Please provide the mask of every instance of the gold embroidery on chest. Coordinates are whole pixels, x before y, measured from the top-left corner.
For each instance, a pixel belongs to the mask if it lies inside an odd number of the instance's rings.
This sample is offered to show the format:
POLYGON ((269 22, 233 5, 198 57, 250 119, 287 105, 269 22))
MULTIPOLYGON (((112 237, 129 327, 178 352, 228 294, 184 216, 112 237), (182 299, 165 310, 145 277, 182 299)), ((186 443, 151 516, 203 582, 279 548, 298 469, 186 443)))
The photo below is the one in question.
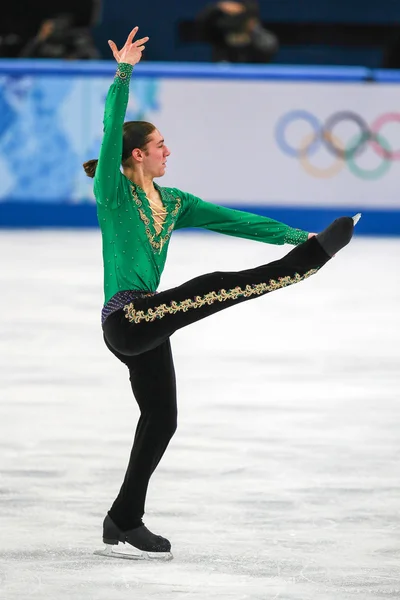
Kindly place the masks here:
POLYGON ((179 312, 186 312, 190 309, 195 309, 200 308, 205 305, 211 305, 215 302, 222 302, 228 300, 234 300, 240 297, 248 298, 252 296, 264 294, 299 282, 311 276, 316 273, 319 269, 313 269, 302 275, 295 273, 293 277, 289 276, 282 277, 277 280, 272 279, 267 283, 248 285, 243 289, 238 286, 229 290, 222 289, 217 292, 213 291, 203 296, 197 296, 193 299, 187 299, 179 302, 171 301, 170 305, 164 304, 155 307, 154 309, 150 308, 146 311, 137 311, 133 302, 124 306, 125 317, 132 323, 148 322, 152 322, 163 317, 168 314, 175 314, 179 312))
MULTIPOLYGON (((135 203, 138 208, 139 215, 142 221, 145 225, 145 229, 146 235, 154 251, 158 251, 161 252, 163 246, 169 239, 175 224, 175 219, 178 214, 181 207, 181 198, 175 198, 176 202, 175 206, 171 214, 174 220, 172 221, 167 230, 165 235, 158 239, 154 239, 159 236, 159 233, 153 234, 150 229, 151 222, 143 210, 143 204, 138 195, 134 186, 131 186, 132 195, 135 203)), ((167 215, 164 222, 167 220, 167 215)), ((161 227, 160 234, 162 229, 161 227)))

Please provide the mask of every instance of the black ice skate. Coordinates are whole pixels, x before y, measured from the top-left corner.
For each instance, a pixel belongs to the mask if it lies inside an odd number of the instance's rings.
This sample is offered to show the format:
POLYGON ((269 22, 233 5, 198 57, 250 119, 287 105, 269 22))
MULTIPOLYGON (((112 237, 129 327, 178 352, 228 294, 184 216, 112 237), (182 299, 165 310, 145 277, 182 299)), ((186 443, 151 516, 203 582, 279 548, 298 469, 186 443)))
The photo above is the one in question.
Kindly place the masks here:
POLYGON ((348 244, 352 238, 355 226, 361 217, 361 213, 357 213, 354 217, 341 217, 332 222, 326 229, 316 236, 316 238, 326 253, 331 257, 348 244))
POLYGON ((137 528, 124 532, 119 529, 108 515, 104 518, 103 529, 103 541, 106 547, 101 551, 95 551, 96 555, 118 558, 122 558, 134 560, 150 560, 154 559, 163 560, 171 560, 173 557, 170 551, 172 546, 168 540, 151 532, 143 525, 137 528), (117 549, 119 541, 126 545, 122 550, 117 549))

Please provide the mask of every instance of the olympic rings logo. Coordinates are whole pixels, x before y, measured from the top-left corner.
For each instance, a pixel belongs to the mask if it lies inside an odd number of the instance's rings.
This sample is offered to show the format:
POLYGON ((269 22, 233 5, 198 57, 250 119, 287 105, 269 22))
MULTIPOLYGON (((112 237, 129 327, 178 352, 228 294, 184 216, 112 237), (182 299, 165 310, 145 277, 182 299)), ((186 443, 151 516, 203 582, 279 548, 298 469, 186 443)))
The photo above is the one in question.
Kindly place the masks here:
POLYGON ((323 124, 311 113, 305 110, 296 110, 286 114, 278 121, 275 132, 276 140, 280 148, 285 154, 298 159, 306 172, 317 178, 327 179, 337 175, 346 165, 353 174, 359 178, 366 180, 376 180, 386 175, 394 161, 400 161, 400 150, 393 150, 389 142, 381 133, 381 129, 386 125, 392 123, 400 123, 400 113, 388 113, 379 117, 369 126, 361 116, 351 111, 338 112, 329 117, 323 124), (287 128, 297 121, 302 121, 307 123, 311 126, 312 132, 304 137, 297 148, 293 147, 287 140, 287 128), (335 133, 335 127, 344 122, 353 123, 359 130, 345 144, 335 133), (377 167, 366 169, 358 164, 358 159, 368 148, 372 148, 381 160, 377 167), (312 164, 311 157, 321 149, 323 146, 333 156, 334 162, 327 167, 322 168, 312 164))

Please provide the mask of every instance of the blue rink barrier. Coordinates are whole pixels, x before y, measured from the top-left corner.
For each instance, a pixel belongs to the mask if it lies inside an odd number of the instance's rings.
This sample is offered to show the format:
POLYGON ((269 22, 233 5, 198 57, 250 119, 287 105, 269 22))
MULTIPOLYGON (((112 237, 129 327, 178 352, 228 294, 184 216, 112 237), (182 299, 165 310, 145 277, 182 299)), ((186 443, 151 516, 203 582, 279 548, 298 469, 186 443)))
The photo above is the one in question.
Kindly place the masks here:
MULTIPOLYGON (((242 210, 275 219, 291 226, 308 231, 318 232, 325 228, 330 222, 339 216, 352 216, 358 212, 362 211, 363 217, 357 226, 357 235, 381 236, 400 236, 400 211, 389 211, 342 207, 325 209, 321 208, 316 208, 281 206, 265 206, 244 204, 240 205, 236 204, 229 207, 238 210, 242 210)), ((0 203, 0 226, 12 229, 61 228, 98 228, 96 208, 93 204, 85 204, 73 205, 66 203, 49 204, 34 202, 25 202, 21 203, 0 203)))
MULTIPOLYGON (((85 132, 81 132, 81 123, 93 122, 100 123, 105 94, 116 67, 114 61, 9 60, 0 58, 0 227, 6 228, 97 227, 96 209, 89 189, 92 183, 82 174, 82 157, 76 149, 85 142, 85 132), (93 97, 97 112, 93 116, 93 103, 86 102, 81 115, 76 117, 74 106, 81 107, 86 91, 77 87, 76 82, 90 83, 90 78, 96 81, 93 97), (60 106, 68 105, 72 94, 72 109, 59 111, 60 106), (68 130, 64 123, 76 119, 77 123, 68 130), (57 85, 49 86, 47 81, 51 78, 57 85)), ((259 81, 347 83, 386 84, 400 85, 400 71, 375 71, 363 67, 277 66, 239 65, 188 63, 142 63, 134 69, 140 80, 135 93, 137 114, 127 113, 127 120, 141 119, 148 112, 157 108, 157 99, 153 84, 156 79, 259 81)), ((253 205, 244 199, 231 207, 267 216, 310 231, 320 231, 331 220, 342 214, 353 214, 361 210, 364 215, 357 232, 366 235, 400 235, 400 201, 395 209, 364 209, 350 201, 346 207, 310 207, 296 199, 296 206, 279 205, 279 200, 268 199, 268 205, 253 205)), ((98 155, 99 139, 84 152, 86 158, 98 155)))
MULTIPOLYGON (((236 65, 201 63, 176 63, 152 62, 135 65, 135 73, 141 77, 153 77, 182 79, 225 79, 307 81, 323 81, 358 82, 371 80, 372 70, 362 67, 339 67, 275 65, 236 65)), ((114 61, 68 61, 58 60, 0 59, 0 75, 43 75, 55 77, 60 76, 111 76, 115 74, 116 66, 114 61)))

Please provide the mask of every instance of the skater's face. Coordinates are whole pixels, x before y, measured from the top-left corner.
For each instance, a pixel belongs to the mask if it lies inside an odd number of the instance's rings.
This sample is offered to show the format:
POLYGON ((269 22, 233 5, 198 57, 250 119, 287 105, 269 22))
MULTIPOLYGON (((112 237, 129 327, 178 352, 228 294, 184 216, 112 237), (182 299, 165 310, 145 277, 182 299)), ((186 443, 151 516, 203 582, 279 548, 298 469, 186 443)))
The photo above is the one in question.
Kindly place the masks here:
POLYGON ((164 138, 157 129, 151 134, 149 141, 147 142, 145 150, 141 154, 141 160, 144 172, 151 177, 160 177, 164 175, 166 170, 167 157, 170 155, 170 150, 165 144, 164 138))

